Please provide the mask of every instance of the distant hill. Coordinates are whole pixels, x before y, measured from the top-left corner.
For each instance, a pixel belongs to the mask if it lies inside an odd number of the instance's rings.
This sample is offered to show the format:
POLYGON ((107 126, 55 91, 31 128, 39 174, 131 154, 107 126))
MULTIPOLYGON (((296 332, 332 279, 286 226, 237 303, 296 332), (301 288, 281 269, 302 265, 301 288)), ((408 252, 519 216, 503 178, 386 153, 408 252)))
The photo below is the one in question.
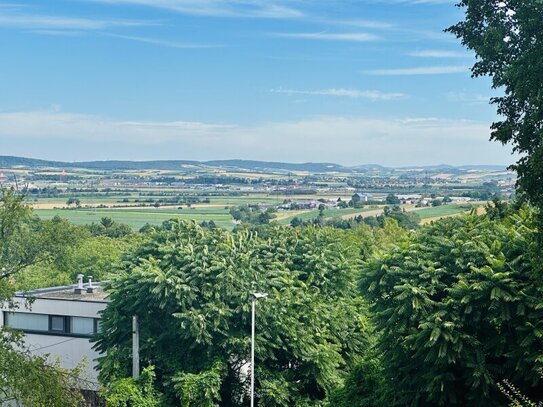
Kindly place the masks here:
POLYGON ((441 164, 439 165, 417 166, 413 166, 401 167, 402 170, 423 170, 432 172, 436 172, 440 171, 442 172, 446 172, 453 171, 451 172, 466 171, 503 171, 507 170, 507 167, 502 165, 468 165, 456 166, 445 164, 441 164))
POLYGON ((0 167, 9 168, 22 166, 23 167, 62 167, 67 165, 61 162, 44 160, 29 158, 10 156, 0 156, 0 167))
POLYGON ((213 161, 206 161, 204 164, 215 167, 227 167, 254 170, 262 170, 271 169, 276 170, 297 171, 320 172, 350 172, 351 169, 337 164, 329 163, 294 163, 272 162, 267 162, 247 160, 215 160, 213 161))
POLYGON ((465 170, 472 170, 491 171, 504 171, 508 169, 506 166, 488 165, 466 165, 457 167, 458 169, 465 170))
POLYGON ((390 168, 388 168, 378 164, 362 164, 364 165, 359 165, 351 167, 353 170, 362 172, 375 171, 380 171, 393 170, 390 168))
POLYGON ((0 156, 0 167, 9 168, 15 167, 40 168, 46 167, 59 168, 80 168, 104 170, 179 170, 186 166, 209 167, 236 168, 236 169, 257 171, 270 170, 319 172, 349 172, 352 170, 337 164, 329 163, 294 163, 268 162, 245 160, 218 160, 210 161, 170 160, 140 161, 124 161, 118 160, 98 161, 76 162, 71 163, 10 156, 0 156))
MULTIPOLYGON (((313 173, 348 172, 358 172, 362 173, 370 171, 394 171, 394 169, 376 164, 369 164, 347 167, 332 163, 295 163, 271 162, 248 160, 213 160, 209 161, 175 160, 133 161, 114 160, 77 162, 63 162, 11 156, 0 156, 0 167, 7 168, 19 167, 36 168, 81 168, 101 170, 174 170, 187 169, 187 167, 214 168, 212 167, 254 171, 264 171, 268 170, 289 172, 294 171, 301 171, 313 173)), ((504 171, 506 166, 483 165, 452 166, 443 164, 432 166, 418 166, 402 167, 401 170, 411 170, 422 169, 428 171, 468 171, 472 170, 489 171, 504 171)))
POLYGON ((197 161, 179 160, 167 160, 145 161, 131 161, 110 160, 106 161, 76 162, 68 165, 72 167, 93 169, 112 170, 178 170, 188 165, 193 166, 200 166, 203 164, 197 161))
POLYGON ((109 170, 140 170, 144 169, 171 170, 179 169, 186 165, 203 165, 199 162, 195 161, 171 160, 143 161, 127 161, 113 160, 107 161, 69 162, 51 161, 38 159, 10 156, 0 156, 0 167, 9 168, 16 167, 39 168, 49 167, 52 168, 79 168, 109 170))

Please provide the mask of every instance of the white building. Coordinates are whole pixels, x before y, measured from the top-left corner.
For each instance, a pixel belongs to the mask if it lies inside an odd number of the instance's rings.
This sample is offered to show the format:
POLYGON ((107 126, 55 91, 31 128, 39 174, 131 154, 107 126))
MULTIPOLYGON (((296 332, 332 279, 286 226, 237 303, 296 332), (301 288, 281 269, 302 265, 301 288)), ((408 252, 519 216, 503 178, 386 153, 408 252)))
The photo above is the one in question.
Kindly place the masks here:
POLYGON ((107 295, 102 289, 100 283, 88 283, 83 285, 81 275, 79 284, 68 286, 46 288, 23 293, 19 291, 14 299, 16 305, 15 309, 2 308, 0 314, 0 327, 6 326, 23 331, 25 335, 25 344, 31 352, 37 355, 48 355, 52 359, 57 359, 64 368, 73 368, 84 362, 84 368, 81 374, 82 386, 86 390, 98 390, 96 359, 101 355, 93 349, 90 339, 100 328, 100 312, 106 308, 108 302, 107 295))

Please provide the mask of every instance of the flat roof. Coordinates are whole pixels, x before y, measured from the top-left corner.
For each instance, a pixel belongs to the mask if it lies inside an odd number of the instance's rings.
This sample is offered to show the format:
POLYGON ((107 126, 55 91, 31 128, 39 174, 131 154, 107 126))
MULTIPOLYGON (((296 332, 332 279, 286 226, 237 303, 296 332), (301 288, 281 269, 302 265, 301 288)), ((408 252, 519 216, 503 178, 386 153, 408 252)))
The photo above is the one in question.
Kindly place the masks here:
POLYGON ((76 293, 77 284, 71 285, 45 288, 22 292, 17 292, 15 297, 24 298, 50 299, 63 300, 97 302, 109 302, 107 298, 109 294, 103 290, 102 282, 93 282, 92 285, 93 289, 92 293, 87 293, 88 283, 84 284, 81 294, 76 293))

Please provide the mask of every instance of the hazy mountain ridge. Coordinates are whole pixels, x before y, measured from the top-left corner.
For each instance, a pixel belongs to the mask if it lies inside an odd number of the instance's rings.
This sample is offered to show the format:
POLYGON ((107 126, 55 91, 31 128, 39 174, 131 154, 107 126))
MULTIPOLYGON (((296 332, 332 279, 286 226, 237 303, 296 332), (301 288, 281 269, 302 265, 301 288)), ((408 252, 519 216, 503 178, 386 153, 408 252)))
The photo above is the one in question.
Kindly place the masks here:
MULTIPOLYGON (((31 168, 41 168, 45 167, 58 168, 82 168, 104 170, 178 170, 188 166, 234 168, 242 170, 262 171, 267 170, 298 171, 304 171, 316 173, 343 172, 362 172, 391 170, 395 168, 382 166, 377 164, 366 164, 349 167, 333 163, 293 163, 246 160, 217 160, 205 161, 183 160, 162 160, 140 161, 116 160, 72 162, 66 162, 11 156, 0 156, 0 168, 24 167, 31 168)), ((472 165, 454 166, 442 164, 431 166, 411 166, 401 167, 402 170, 414 170, 419 169, 436 171, 441 170, 491 170, 496 171, 505 170, 506 166, 490 165, 472 165)))

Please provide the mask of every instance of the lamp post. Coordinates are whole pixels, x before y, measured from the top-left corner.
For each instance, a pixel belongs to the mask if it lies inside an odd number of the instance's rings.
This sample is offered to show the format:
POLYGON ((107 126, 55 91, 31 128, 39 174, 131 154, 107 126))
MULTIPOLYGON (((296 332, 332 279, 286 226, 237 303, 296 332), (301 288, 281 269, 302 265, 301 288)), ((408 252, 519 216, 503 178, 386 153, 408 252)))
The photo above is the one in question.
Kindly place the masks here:
POLYGON ((254 380, 255 374, 254 376, 255 356, 255 331, 256 309, 256 301, 265 298, 269 295, 266 293, 261 293, 257 292, 252 294, 252 314, 251 337, 251 377, 250 400, 250 406, 254 407, 254 380))

